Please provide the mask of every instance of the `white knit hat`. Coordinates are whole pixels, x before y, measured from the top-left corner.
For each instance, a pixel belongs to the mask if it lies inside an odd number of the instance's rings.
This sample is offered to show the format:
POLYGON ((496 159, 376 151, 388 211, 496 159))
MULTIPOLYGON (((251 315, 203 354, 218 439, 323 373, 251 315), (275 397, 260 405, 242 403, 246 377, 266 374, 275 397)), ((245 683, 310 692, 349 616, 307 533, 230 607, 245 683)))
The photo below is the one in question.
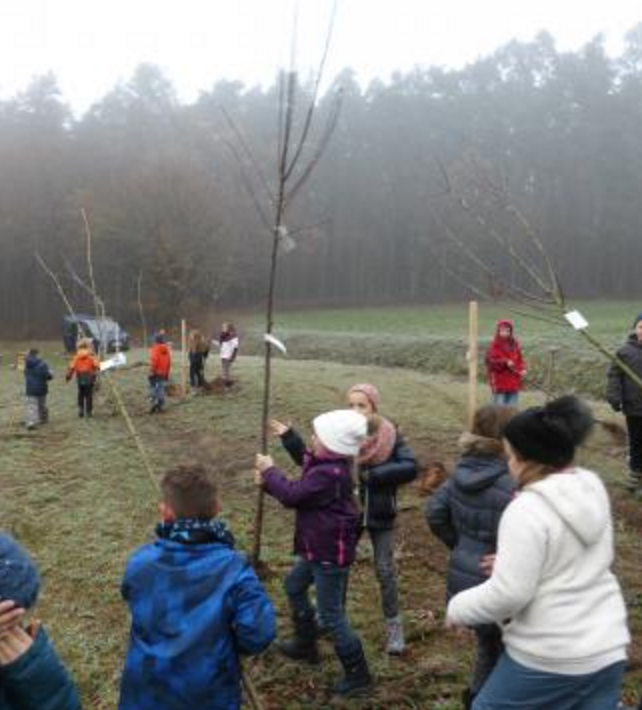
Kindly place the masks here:
POLYGON ((367 435, 367 421, 366 417, 352 410, 347 409, 327 412, 315 418, 312 423, 316 435, 324 447, 334 453, 347 456, 356 456, 359 452, 360 446, 367 435))

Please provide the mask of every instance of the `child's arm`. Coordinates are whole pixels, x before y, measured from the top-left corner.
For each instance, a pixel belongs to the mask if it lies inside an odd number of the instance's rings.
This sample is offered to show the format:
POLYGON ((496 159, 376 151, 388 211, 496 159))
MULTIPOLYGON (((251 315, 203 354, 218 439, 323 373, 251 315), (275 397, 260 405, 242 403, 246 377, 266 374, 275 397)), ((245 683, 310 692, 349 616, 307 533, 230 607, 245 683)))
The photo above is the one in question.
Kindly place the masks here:
POLYGON ((450 502, 450 492, 451 484, 447 480, 433 495, 429 500, 426 506, 425 514, 427 522, 433 534, 443 542, 449 549, 453 549, 457 543, 457 532, 452 522, 450 502))
POLYGON ((260 653, 267 648, 276 636, 276 624, 274 607, 253 569, 246 562, 232 590, 232 597, 233 615, 232 624, 237 643, 238 651, 243 654, 252 655, 260 653))
POLYGON ((389 460, 379 465, 367 469, 367 474, 365 478, 367 485, 377 486, 388 485, 399 485, 413 481, 416 477, 417 473, 417 463, 413 452, 405 443, 402 438, 398 436, 391 456, 389 460))
POLYGON ((482 584, 457 594, 448 605, 447 618, 451 624, 473 626, 489 623, 500 623, 512 617, 530 603, 535 596, 540 582, 548 544, 546 529, 539 519, 522 511, 521 496, 508 506, 500 521, 498 548, 491 578, 482 584))
POLYGON ((257 482, 271 495, 288 508, 304 509, 308 507, 315 508, 328 504, 334 495, 334 483, 329 476, 316 474, 314 470, 309 471, 302 478, 295 480, 288 479, 285 474, 274 466, 271 457, 257 455, 257 482))
POLYGON ((33 638, 19 626, 10 635, 5 634, 0 641, 0 665, 2 677, 2 687, 9 707, 21 708, 21 710, 80 710, 81 706, 74 684, 43 629, 37 629, 33 638))

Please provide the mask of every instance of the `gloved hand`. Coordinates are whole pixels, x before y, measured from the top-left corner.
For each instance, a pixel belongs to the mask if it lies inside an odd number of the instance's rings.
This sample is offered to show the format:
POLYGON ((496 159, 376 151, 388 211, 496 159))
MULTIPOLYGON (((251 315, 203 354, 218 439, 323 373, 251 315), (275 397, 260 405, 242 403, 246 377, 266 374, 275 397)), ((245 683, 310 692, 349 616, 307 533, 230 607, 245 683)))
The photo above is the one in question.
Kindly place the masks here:
POLYGON ((65 377, 66 382, 72 381, 71 380, 73 376, 72 373, 67 373, 65 377))

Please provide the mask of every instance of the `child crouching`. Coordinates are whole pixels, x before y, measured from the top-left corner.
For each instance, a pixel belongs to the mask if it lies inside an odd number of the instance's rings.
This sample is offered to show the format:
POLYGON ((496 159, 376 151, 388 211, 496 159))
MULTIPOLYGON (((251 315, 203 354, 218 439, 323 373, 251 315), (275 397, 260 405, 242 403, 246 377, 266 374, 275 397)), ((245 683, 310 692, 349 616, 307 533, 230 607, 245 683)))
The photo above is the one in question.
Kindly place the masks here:
POLYGON ((270 456, 256 455, 255 482, 286 507, 296 509, 294 548, 297 559, 285 581, 285 589, 292 612, 295 634, 292 640, 280 643, 279 649, 289 658, 318 663, 316 612, 307 594, 311 585, 316 588, 319 624, 332 635, 335 651, 345 671, 345 678, 334 686, 333 693, 346 696, 356 695, 370 689, 372 681, 360 639, 350 626, 345 611, 344 599, 351 564, 354 560, 358 534, 359 514, 352 490, 351 459, 359 453, 359 448, 367 433, 367 420, 363 415, 349 410, 338 410, 320 415, 312 421, 314 430, 311 449, 307 450, 298 434, 289 428, 282 432, 281 440, 294 461, 303 467, 299 480, 290 480, 276 467, 270 456))
POLYGON ((197 708, 201 710, 235 710, 241 706, 241 672, 239 654, 259 654, 270 644, 276 634, 274 609, 262 586, 245 558, 234 550, 234 538, 217 516, 220 508, 213 476, 202 466, 180 466, 166 473, 161 481, 162 501, 159 506, 161 521, 156 528, 157 540, 138 549, 128 561, 121 592, 129 606, 132 618, 130 641, 123 673, 119 709, 124 710, 173 710, 177 708, 197 708))

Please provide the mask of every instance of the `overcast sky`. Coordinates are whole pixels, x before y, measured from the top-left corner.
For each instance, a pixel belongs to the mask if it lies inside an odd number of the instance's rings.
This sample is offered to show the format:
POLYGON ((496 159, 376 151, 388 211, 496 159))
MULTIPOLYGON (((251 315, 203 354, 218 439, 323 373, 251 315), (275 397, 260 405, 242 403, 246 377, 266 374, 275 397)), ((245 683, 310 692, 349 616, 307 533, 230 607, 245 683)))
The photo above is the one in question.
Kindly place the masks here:
MULTIPOLYGON (((173 82, 183 100, 190 101, 220 78, 239 79, 248 84, 271 82, 278 67, 287 63, 295 3, 299 6, 298 64, 303 69, 320 54, 332 0, 235 0, 0 0, 0 96, 7 97, 25 88, 32 76, 53 70, 64 95, 78 113, 103 96, 120 80, 127 80, 140 62, 157 63, 173 82)), ((327 76, 334 76, 342 67, 351 66, 364 84, 377 75, 386 80, 394 70, 407 70, 416 65, 457 67, 489 53, 512 38, 531 40, 539 30, 546 29, 557 39, 558 49, 577 49, 601 31, 606 35, 608 51, 618 55, 624 33, 642 20, 641 0, 528 0, 340 0, 327 76)))

